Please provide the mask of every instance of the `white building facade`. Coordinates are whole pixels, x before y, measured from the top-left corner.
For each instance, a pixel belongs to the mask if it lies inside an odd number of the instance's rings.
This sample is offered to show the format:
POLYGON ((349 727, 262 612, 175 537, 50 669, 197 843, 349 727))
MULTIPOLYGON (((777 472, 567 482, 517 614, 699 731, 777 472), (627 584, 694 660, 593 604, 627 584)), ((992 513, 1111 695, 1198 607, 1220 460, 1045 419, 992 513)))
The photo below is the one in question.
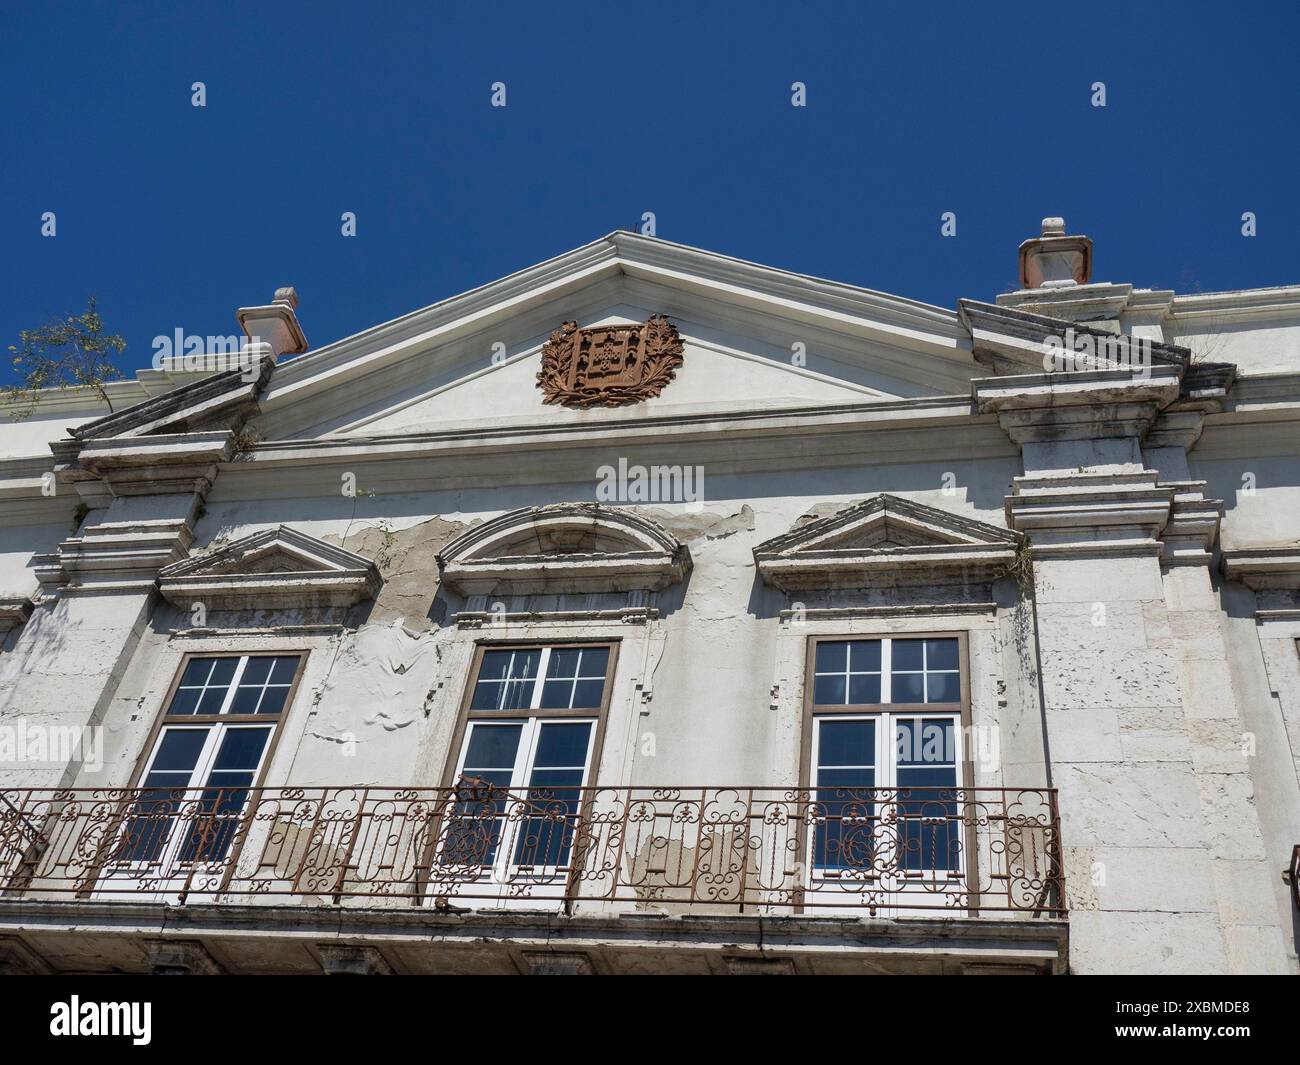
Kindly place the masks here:
POLYGON ((0 962, 6 972, 369 973, 1297 973, 1296 862, 1300 831, 1300 287, 1189 295, 1090 280, 1091 244, 1052 221, 1021 249, 1022 290, 944 309, 623 232, 318 350, 307 350, 292 289, 238 315, 251 340, 234 369, 169 363, 107 388, 115 410, 77 392, 53 392, 0 426, 0 962))

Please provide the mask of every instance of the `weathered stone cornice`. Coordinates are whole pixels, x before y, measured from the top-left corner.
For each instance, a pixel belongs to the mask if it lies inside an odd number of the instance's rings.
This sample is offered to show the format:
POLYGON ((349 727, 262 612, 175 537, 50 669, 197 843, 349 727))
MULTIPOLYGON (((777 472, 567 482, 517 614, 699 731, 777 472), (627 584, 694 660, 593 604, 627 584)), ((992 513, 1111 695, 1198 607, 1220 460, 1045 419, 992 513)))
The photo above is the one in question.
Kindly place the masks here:
POLYGON ((1160 537, 1169 520, 1175 494, 1174 486, 1159 484, 1154 470, 1128 473, 1079 473, 1055 476, 1017 477, 1005 504, 1008 525, 1029 535, 1031 553, 1038 558, 1092 557, 1098 555, 1158 555, 1163 551, 1160 537))
POLYGON ((1204 497, 1205 481, 1186 481, 1182 482, 1161 482, 1161 487, 1171 487, 1174 491, 1169 518, 1160 536, 1163 545, 1162 562, 1166 565, 1208 565, 1212 557, 1211 550, 1218 537, 1224 505, 1222 500, 1204 497))
POLYGON ((1159 412, 1179 397, 1182 369, 1174 366, 1156 366, 1146 375, 1124 370, 1097 370, 1074 373, 1048 373, 979 379, 972 383, 973 398, 979 413, 996 413, 1003 428, 1015 443, 1143 436, 1152 426, 1159 412))
POLYGON ((1222 571, 1228 579, 1241 582, 1256 591, 1277 590, 1300 590, 1300 542, 1289 545, 1253 547, 1226 550, 1222 551, 1222 571))
MULTIPOLYGON (((1000 375, 1044 370, 1044 356, 1049 354, 1048 341, 1052 339, 1061 340, 1070 329, 1076 337, 1091 337, 1100 351, 1104 344, 1114 344, 1118 334, 1114 331, 1065 319, 1046 316, 963 298, 958 304, 959 320, 971 331, 974 359, 1000 375)), ((1129 338, 1141 341, 1154 367, 1169 366, 1184 369, 1190 364, 1190 349, 1145 338, 1129 338)))
POLYGON ((210 432, 96 439, 86 442, 77 452, 77 463, 80 471, 101 479, 115 496, 129 496, 190 493, 205 494, 215 479, 218 465, 231 459, 234 453, 234 435, 228 429, 210 432))
POLYGON ((136 437, 165 432, 173 434, 195 432, 215 427, 226 428, 233 420, 255 413, 257 400, 275 369, 275 358, 255 352, 250 355, 250 370, 234 369, 216 374, 67 431, 73 439, 84 441, 107 437, 136 437))
POLYGON ((62 541, 57 551, 33 555, 32 565, 46 595, 152 591, 160 568, 184 557, 194 539, 190 524, 191 511, 180 518, 105 522, 87 526, 81 534, 62 541))
POLYGON ((30 597, 0 596, 0 637, 25 623, 31 612, 33 604, 30 597))

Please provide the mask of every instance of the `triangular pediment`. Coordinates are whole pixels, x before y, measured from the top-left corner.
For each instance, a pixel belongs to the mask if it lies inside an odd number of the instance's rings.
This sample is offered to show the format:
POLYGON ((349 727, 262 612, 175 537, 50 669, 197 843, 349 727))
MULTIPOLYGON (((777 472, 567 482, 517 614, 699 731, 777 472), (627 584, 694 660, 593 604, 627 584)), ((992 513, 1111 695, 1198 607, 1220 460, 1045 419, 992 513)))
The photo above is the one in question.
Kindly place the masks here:
POLYGON ((193 602, 202 602, 210 609, 260 608, 268 609, 313 606, 348 606, 374 595, 382 581, 372 560, 283 525, 246 536, 214 551, 171 564, 159 572, 159 587, 166 599, 186 608, 193 602))
POLYGON ((879 494, 833 514, 807 522, 754 548, 754 560, 765 582, 785 590, 990 580, 1002 575, 1014 562, 1020 537, 1015 532, 894 495, 879 494))
POLYGON ((971 376, 985 372, 971 359, 968 338, 953 311, 860 288, 800 275, 621 231, 534 267, 279 364, 262 400, 256 428, 264 441, 335 436, 380 437, 495 423, 556 425, 774 406, 827 406, 966 394, 971 376), (545 402, 537 380, 544 346, 564 322, 575 321, 582 329, 642 323, 661 314, 681 332, 685 358, 675 377, 660 393, 617 409, 576 410, 545 402))

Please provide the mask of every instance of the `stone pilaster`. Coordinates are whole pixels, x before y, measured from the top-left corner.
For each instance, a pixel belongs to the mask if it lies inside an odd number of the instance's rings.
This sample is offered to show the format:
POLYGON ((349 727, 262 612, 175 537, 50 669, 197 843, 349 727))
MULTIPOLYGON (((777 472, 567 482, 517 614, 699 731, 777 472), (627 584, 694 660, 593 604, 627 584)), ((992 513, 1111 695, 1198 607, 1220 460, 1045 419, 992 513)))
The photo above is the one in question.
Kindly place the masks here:
POLYGON ((1206 571, 1221 509, 1173 456, 1175 430, 1200 433, 1198 427, 1161 420, 1179 400, 1182 368, 1157 365, 1146 375, 1115 370, 983 380, 974 385, 975 399, 1022 447, 1024 472, 1005 501, 1008 524, 1029 537, 1047 739, 1053 784, 1059 789, 1071 916, 1072 971, 1227 972, 1276 969, 1285 964, 1275 910, 1270 908, 1249 928, 1242 924, 1234 868, 1253 882, 1263 875, 1247 765, 1231 741, 1241 730, 1215 598, 1206 571), (1160 467, 1147 463, 1142 444, 1158 425, 1164 434, 1160 467))
POLYGON ((126 437, 62 442, 56 449, 60 490, 76 490, 90 508, 77 533, 61 542, 56 552, 34 556, 32 562, 42 586, 41 597, 0 662, 0 721, 15 742, 0 757, 0 784, 16 787, 58 787, 97 771, 103 751, 98 723, 152 615, 159 569, 188 555, 198 510, 216 475, 218 464, 232 457, 233 437, 227 430, 183 435, 126 437))

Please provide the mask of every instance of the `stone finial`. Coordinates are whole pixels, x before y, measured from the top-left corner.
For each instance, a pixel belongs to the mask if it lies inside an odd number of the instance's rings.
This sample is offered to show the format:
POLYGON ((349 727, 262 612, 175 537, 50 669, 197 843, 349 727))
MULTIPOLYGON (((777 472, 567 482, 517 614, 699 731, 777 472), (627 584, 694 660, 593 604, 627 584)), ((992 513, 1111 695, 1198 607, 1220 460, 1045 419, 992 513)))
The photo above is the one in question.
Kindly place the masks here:
POLYGON ((239 308, 236 313, 236 317, 250 343, 256 342, 266 346, 274 356, 299 354, 307 350, 308 344, 296 314, 298 296, 295 288, 291 286, 277 288, 271 305, 239 308))
POLYGON ((1051 216, 1042 219, 1040 237, 1024 241, 1019 250, 1021 289, 1059 288, 1088 283, 1091 278, 1092 260, 1092 241, 1086 236, 1066 236, 1064 217, 1051 216))

